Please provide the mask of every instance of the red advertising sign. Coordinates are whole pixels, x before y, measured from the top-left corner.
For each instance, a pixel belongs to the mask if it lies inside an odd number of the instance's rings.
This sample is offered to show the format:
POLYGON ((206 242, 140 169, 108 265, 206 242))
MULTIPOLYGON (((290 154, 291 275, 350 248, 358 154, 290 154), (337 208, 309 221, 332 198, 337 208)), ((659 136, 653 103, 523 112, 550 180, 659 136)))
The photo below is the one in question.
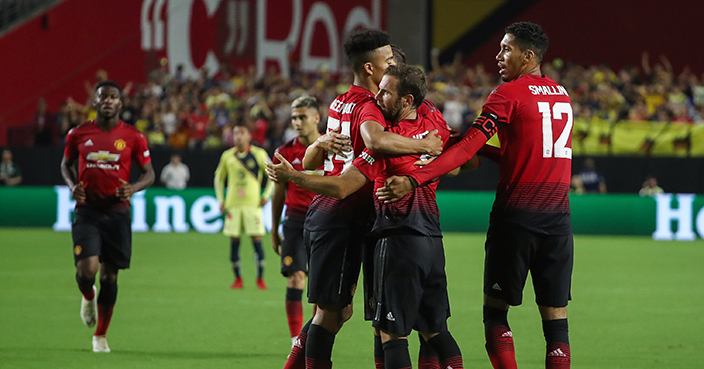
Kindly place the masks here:
POLYGON ((70 96, 80 102, 86 95, 86 81, 92 81, 96 71, 103 68, 109 77, 120 83, 145 81, 149 72, 159 67, 161 60, 167 60, 169 69, 172 73, 179 64, 187 75, 196 75, 203 66, 213 73, 223 61, 242 68, 256 67, 259 75, 272 65, 286 75, 292 63, 299 63, 303 70, 315 70, 324 65, 333 72, 342 72, 345 63, 342 48, 343 39, 353 29, 363 26, 383 29, 386 25, 386 0, 131 0, 113 1, 69 0, 60 3, 43 14, 0 37, 0 126, 0 146, 6 143, 5 127, 29 120, 39 98, 46 98, 51 110, 57 109, 60 103, 70 96))

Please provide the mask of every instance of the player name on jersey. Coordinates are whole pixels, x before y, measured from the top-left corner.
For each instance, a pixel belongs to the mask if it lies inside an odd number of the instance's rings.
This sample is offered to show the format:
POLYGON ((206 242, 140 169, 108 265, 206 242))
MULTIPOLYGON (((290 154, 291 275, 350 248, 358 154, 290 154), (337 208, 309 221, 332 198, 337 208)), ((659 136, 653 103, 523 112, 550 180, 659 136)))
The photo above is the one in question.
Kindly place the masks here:
POLYGON ((356 104, 357 103, 344 103, 341 101, 337 99, 335 99, 331 104, 329 109, 337 112, 341 114, 351 114, 356 104))
POLYGON ((528 86, 533 95, 562 95, 569 96, 567 90, 562 86, 556 86, 534 85, 530 85, 528 86))

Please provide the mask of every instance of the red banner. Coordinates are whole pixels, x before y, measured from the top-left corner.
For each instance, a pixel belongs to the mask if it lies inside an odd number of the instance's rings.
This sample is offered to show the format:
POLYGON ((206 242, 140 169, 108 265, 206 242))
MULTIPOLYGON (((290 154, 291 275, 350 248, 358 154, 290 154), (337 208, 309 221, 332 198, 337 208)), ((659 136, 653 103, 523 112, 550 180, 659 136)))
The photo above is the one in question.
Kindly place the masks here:
POLYGON ((315 70, 324 65, 333 72, 341 72, 345 65, 342 43, 346 35, 355 28, 364 26, 382 29, 386 27, 386 0, 315 1, 311 0, 131 0, 115 1, 69 0, 59 4, 0 38, 0 146, 6 144, 6 127, 30 120, 39 98, 46 98, 50 110, 55 111, 69 95, 82 104, 87 96, 86 85, 92 85, 96 71, 105 69, 109 78, 123 84, 129 81, 144 82, 149 72, 160 67, 160 62, 165 59, 171 73, 181 64, 186 75, 195 76, 203 66, 213 73, 223 61, 242 68, 256 67, 259 75, 272 66, 287 75, 292 63, 299 63, 303 70, 315 70))

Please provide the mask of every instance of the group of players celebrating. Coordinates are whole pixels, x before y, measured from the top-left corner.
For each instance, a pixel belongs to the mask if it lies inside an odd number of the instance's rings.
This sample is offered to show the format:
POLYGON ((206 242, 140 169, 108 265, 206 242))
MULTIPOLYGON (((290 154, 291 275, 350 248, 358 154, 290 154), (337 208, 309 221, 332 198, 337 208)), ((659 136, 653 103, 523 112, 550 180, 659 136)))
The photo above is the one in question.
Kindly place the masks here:
MULTIPOLYGON (((425 98, 427 91, 425 75, 419 68, 406 64, 402 52, 393 49, 387 32, 363 28, 349 34, 343 48, 354 75, 352 87, 330 103, 326 134, 318 134, 319 106, 314 97, 300 97, 292 103, 292 125, 300 135, 277 149, 273 163, 266 163, 266 173, 274 183, 272 247, 281 255, 281 272, 288 278, 286 307, 293 346, 284 368, 330 368, 335 336, 352 316, 352 303, 361 269, 364 265, 364 316, 374 327, 374 359, 376 368, 412 368, 407 339, 412 330, 417 330, 421 342, 418 368, 463 368, 461 350, 446 326, 450 315, 444 253, 436 196, 439 175, 480 166, 479 156, 499 163, 500 175, 485 246, 484 315, 486 350, 494 368, 516 368, 512 334, 507 317, 509 306, 520 305, 527 274, 531 273, 546 342, 546 368, 570 368, 570 353, 566 307, 570 297, 573 251, 568 192, 570 186, 572 109, 566 90, 540 72, 540 63, 548 47, 548 38, 538 25, 522 21, 508 26, 496 58, 503 83, 490 94, 477 120, 462 137, 449 131, 440 111, 425 98), (308 275, 308 301, 316 305, 314 317, 303 325, 301 302, 306 271, 308 275), (283 223, 283 238, 278 232, 284 202, 288 206, 283 223), (494 134, 499 136, 500 148, 485 145, 494 134)), ((94 337, 94 352, 109 351, 104 337, 117 293, 117 270, 129 266, 129 217, 119 218, 133 192, 152 184, 153 172, 143 137, 118 120, 119 86, 110 84, 97 87, 98 118, 73 130, 68 136, 62 172, 78 204, 73 233, 78 285, 83 295, 81 315, 88 326, 100 322, 94 337), (100 187, 90 174, 93 169, 111 170, 110 164, 120 169, 111 171, 113 183, 100 187), (143 174, 135 184, 128 184, 130 158, 137 159, 143 174), (102 266, 100 294, 95 308, 94 278, 100 261, 102 266), (123 224, 118 228, 108 228, 108 224, 123 224), (78 173, 72 166, 79 159, 78 173)))

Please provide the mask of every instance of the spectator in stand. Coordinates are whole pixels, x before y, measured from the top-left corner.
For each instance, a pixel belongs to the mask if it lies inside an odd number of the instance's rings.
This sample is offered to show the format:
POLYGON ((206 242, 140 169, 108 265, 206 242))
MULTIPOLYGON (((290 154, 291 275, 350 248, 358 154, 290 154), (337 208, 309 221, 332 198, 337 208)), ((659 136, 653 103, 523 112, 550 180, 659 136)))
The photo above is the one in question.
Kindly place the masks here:
POLYGON ((188 166, 182 162, 182 157, 178 154, 172 154, 170 162, 162 170, 160 177, 160 181, 165 184, 166 188, 177 190, 182 190, 186 188, 188 180, 190 179, 190 172, 188 166))
POLYGON ((57 142, 57 129, 55 120, 53 114, 47 110, 46 102, 42 97, 38 102, 38 107, 33 118, 32 123, 34 130, 34 144, 37 146, 54 146, 57 142))
POLYGON ((191 134, 189 146, 193 148, 201 149, 206 138, 207 133, 207 129, 211 121, 205 104, 200 104, 195 112, 194 112, 189 116, 188 123, 191 134))
POLYGON ((12 151, 6 149, 2 151, 2 158, 0 162, 0 186, 14 186, 19 185, 22 181, 22 176, 20 168, 13 161, 12 151))
POLYGON ((605 194, 607 191, 607 189, 604 177, 597 172, 596 169, 594 160, 590 158, 586 158, 584 162, 584 166, 582 170, 579 174, 579 176, 582 182, 585 193, 596 193, 605 194))
POLYGON ((657 180, 654 176, 650 176, 646 178, 646 179, 642 187, 639 192, 639 195, 643 197, 646 196, 654 196, 658 194, 661 194, 665 191, 660 187, 658 185, 657 180))
POLYGON ((190 132, 187 121, 181 121, 180 125, 178 130, 168 138, 168 146, 173 149, 179 150, 183 150, 188 149, 189 145, 190 136, 190 132))

